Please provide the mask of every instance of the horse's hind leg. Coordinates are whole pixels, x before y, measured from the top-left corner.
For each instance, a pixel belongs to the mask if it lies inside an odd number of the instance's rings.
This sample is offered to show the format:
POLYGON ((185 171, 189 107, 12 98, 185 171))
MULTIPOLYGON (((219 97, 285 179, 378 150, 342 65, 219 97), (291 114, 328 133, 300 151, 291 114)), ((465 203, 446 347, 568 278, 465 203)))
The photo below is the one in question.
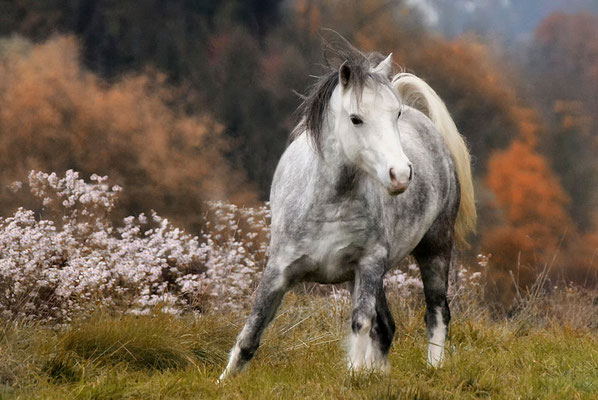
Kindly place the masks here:
POLYGON ((449 264, 451 260, 452 246, 452 239, 440 242, 425 237, 413 253, 420 268, 424 289, 426 308, 425 320, 427 328, 428 340, 428 363, 435 368, 443 363, 445 341, 447 336, 450 319, 450 312, 447 297, 449 264))
POLYGON ((262 333, 273 318, 288 288, 288 283, 278 265, 274 263, 268 263, 256 292, 255 299, 252 310, 241 332, 238 336, 236 343, 232 349, 227 366, 220 376, 219 380, 221 381, 227 377, 235 374, 241 370, 244 366, 254 355, 259 345, 262 333))

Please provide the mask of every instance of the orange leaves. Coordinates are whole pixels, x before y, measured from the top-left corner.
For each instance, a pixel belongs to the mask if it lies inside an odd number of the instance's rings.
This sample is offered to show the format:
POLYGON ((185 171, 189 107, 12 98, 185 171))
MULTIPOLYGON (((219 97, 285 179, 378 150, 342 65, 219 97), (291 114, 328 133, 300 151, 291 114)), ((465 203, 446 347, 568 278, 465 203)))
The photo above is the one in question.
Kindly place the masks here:
POLYGON ((558 251, 561 255, 555 263, 554 272, 558 271, 559 278, 585 285, 597 281, 595 272, 598 260, 594 261, 598 244, 589 219, 595 200, 595 152, 598 142, 594 135, 595 125, 592 110, 596 109, 596 91, 598 80, 593 78, 592 72, 598 63, 598 46, 593 38, 598 36, 598 18, 587 14, 571 15, 556 13, 544 20, 536 30, 534 47, 530 48, 530 59, 534 66, 532 81, 537 92, 540 106, 547 112, 542 116, 547 125, 542 126, 537 111, 529 108, 511 107, 510 113, 515 123, 517 136, 506 149, 494 153, 489 160, 486 182, 495 194, 495 207, 502 212, 503 222, 502 226, 488 228, 484 236, 484 247, 494 255, 493 266, 506 271, 519 265, 537 269, 550 261, 558 251))
POLYGON ((201 201, 207 199, 231 199, 250 203, 254 196, 241 171, 231 169, 223 155, 227 144, 221 136, 223 127, 208 115, 200 112, 191 116, 171 107, 176 90, 166 84, 164 75, 149 71, 142 74, 130 75, 110 84, 81 67, 78 60, 79 49, 76 41, 72 36, 54 38, 40 45, 33 45, 23 40, 12 40, 0 53, 0 178, 6 183, 25 178, 29 169, 38 169, 61 172, 72 167, 85 175, 93 173, 110 176, 113 181, 131 189, 120 199, 127 213, 145 211, 154 208, 171 217, 179 215, 182 223, 189 227, 200 220, 201 201))
MULTIPOLYGON (((540 126, 538 121, 539 117, 537 110, 527 107, 522 107, 512 106, 510 110, 512 117, 516 121, 517 134, 520 139, 521 140, 532 148, 535 148, 540 132, 540 126)), ((541 158, 543 157, 537 155, 541 158)))
POLYGON ((544 215, 554 217, 568 200, 559 183, 553 175, 544 157, 537 153, 531 144, 516 139, 506 150, 495 153, 489 161, 489 173, 487 179, 488 185, 495 191, 497 199, 499 205, 507 210, 507 219, 512 222, 517 223, 523 222, 526 218, 533 218, 544 215))
POLYGON ((493 254, 492 265, 499 270, 514 270, 523 267, 527 273, 520 277, 522 286, 528 284, 534 279, 534 270, 545 263, 558 250, 562 238, 566 235, 576 236, 576 227, 565 209, 570 201, 545 157, 536 150, 537 137, 540 129, 535 110, 527 108, 513 108, 513 114, 518 120, 518 138, 512 141, 508 148, 494 153, 489 161, 486 183, 495 195, 495 206, 503 212, 504 224, 488 229, 485 233, 483 243, 485 249, 493 254))
POLYGON ((545 158, 536 152, 533 145, 516 139, 506 150, 494 154, 489 162, 487 181, 488 186, 495 192, 497 205, 504 211, 505 217, 509 224, 520 229, 524 229, 537 247, 556 245, 560 236, 573 226, 565 210, 567 204, 569 200, 550 168, 545 158))
MULTIPOLYGON (((588 113, 586 105, 582 101, 570 100, 557 100, 553 102, 553 112, 560 120, 560 129, 564 131, 573 131, 578 133, 587 137, 592 135, 592 127, 596 119, 588 113)), ((594 145, 598 144, 598 138, 594 141, 594 145)))
POLYGON ((598 44, 595 39, 598 35, 598 17, 588 13, 582 13, 573 15, 562 13, 554 13, 543 21, 537 29, 535 35, 536 42, 542 49, 546 57, 546 62, 553 63, 563 68, 577 69, 577 73, 588 74, 594 67, 598 59, 598 44))

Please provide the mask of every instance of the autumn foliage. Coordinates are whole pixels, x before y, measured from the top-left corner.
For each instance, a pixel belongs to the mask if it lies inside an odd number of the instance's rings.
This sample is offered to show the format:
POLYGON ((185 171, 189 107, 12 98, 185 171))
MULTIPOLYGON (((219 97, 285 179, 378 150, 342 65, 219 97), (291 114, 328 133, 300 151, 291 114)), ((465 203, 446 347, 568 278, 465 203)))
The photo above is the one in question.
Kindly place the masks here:
POLYGON ((585 285, 596 283, 596 275, 593 269, 593 257, 598 249, 594 234, 581 234, 578 226, 567 211, 571 201, 546 157, 538 151, 539 143, 546 136, 546 129, 541 126, 537 111, 526 108, 514 108, 512 112, 519 120, 518 135, 506 149, 495 152, 489 160, 486 183, 494 194, 494 207, 501 213, 500 223, 484 229, 482 247, 490 256, 491 272, 489 276, 493 284, 497 287, 500 300, 508 304, 513 300, 512 291, 516 285, 526 288, 532 285, 538 273, 546 270, 555 282, 572 282, 585 285))
MULTIPOLYGON (((89 175, 95 172, 110 175, 114 182, 132 188, 131 193, 120 200, 123 212, 140 212, 158 208, 188 228, 201 222, 202 199, 228 199, 246 204, 254 199, 251 189, 239 171, 230 167, 223 155, 227 145, 221 134, 224 127, 208 114, 199 112, 191 117, 168 105, 176 89, 166 85, 164 75, 154 72, 129 75, 113 83, 106 82, 80 65, 78 44, 73 36, 54 38, 38 46, 21 39, 5 40, 0 48, 0 178, 5 183, 24 179, 31 168, 58 171, 75 169, 89 175)), ((5 188, 2 201, 17 201, 5 188)))
POLYGON ((536 149, 536 136, 537 127, 532 110, 526 110, 520 122, 520 138, 514 139, 507 149, 494 153, 488 163, 487 185, 495 192, 497 206, 503 210, 505 220, 513 226, 523 229, 535 248, 554 247, 558 244, 558 238, 572 228, 572 222, 566 212, 565 208, 569 201, 567 196, 552 171, 546 159, 536 149))
POLYGON ((537 138, 539 129, 536 112, 528 109, 515 109, 519 117, 519 136, 504 150, 495 152, 489 160, 486 182, 495 195, 495 207, 502 212, 502 223, 485 231, 483 246, 485 250, 491 254, 491 264, 495 269, 492 278, 501 281, 501 286, 509 287, 511 283, 510 274, 515 272, 518 285, 530 285, 533 281, 538 269, 550 261, 549 257, 559 248, 559 241, 568 234, 572 234, 573 224, 565 209, 569 199, 551 169, 546 159, 537 150, 537 138))

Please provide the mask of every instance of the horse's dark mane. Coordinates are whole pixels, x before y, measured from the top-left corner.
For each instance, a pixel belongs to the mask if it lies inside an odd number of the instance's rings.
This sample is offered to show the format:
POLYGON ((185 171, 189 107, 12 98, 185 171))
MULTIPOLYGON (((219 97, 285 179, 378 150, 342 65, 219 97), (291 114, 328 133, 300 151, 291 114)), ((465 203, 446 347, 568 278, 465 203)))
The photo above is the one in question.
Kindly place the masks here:
POLYGON ((378 52, 366 53, 361 52, 340 35, 338 34, 337 40, 329 42, 324 40, 324 63, 325 72, 309 89, 302 102, 296 110, 296 114, 299 120, 298 124, 291 134, 290 139, 291 143, 305 131, 313 143, 317 151, 321 153, 321 138, 322 128, 332 94, 339 81, 339 68, 344 62, 351 69, 351 83, 354 87, 354 93, 359 97, 368 79, 383 84, 389 84, 389 80, 378 74, 371 73, 370 68, 379 64, 385 58, 378 52))

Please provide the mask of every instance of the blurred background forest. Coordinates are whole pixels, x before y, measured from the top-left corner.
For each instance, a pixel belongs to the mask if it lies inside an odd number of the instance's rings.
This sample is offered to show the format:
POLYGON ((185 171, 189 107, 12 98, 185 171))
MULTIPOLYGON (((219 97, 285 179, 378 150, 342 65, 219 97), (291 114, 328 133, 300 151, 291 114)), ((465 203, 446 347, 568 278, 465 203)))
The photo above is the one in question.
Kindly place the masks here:
POLYGON ((249 207, 267 199, 272 174, 296 120, 292 115, 300 100, 294 91, 303 92, 320 71, 322 27, 335 29, 364 51, 393 52, 395 63, 425 79, 444 99, 473 154, 479 220, 477 236, 471 238, 472 248, 465 253, 465 262, 483 266, 497 300, 509 303, 515 283, 524 288, 549 264, 553 284, 595 287, 598 283, 598 120, 598 2, 587 0, 530 0, 523 2, 504 0, 344 0, 145 0, 0 0, 0 215, 8 215, 28 201, 10 189, 13 182, 25 180, 30 169, 61 172, 72 168, 87 178, 93 173, 110 176, 110 181, 125 187, 117 215, 122 216, 155 210, 192 232, 199 232, 203 224, 204 200, 221 199, 249 207))

